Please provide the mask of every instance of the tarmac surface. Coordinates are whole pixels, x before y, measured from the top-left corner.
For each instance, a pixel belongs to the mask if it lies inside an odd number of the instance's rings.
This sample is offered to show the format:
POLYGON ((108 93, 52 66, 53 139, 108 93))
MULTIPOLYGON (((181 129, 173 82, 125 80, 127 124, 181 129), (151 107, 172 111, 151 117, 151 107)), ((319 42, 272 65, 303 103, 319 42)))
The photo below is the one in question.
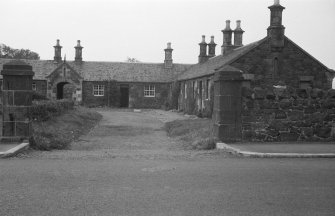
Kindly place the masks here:
POLYGON ((175 140, 168 138, 163 128, 164 122, 185 117, 173 112, 155 111, 146 111, 139 113, 124 111, 111 111, 105 110, 101 112, 103 119, 92 131, 73 144, 71 150, 44 152, 33 151, 10 158, 0 160, 0 216, 23 215, 27 216, 50 215, 88 215, 147 216, 184 215, 188 216, 247 215, 302 215, 306 216, 322 215, 333 216, 335 211, 335 160, 327 158, 252 158, 238 157, 219 150, 203 151, 180 151, 175 140))

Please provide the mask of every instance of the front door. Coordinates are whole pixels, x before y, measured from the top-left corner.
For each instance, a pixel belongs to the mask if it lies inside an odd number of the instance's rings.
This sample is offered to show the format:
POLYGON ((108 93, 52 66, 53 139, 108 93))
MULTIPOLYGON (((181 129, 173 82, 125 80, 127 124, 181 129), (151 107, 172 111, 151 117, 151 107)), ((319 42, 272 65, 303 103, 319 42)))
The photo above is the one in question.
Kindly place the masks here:
POLYGON ((121 85, 120 88, 120 107, 124 107, 128 108, 129 106, 129 86, 127 85, 121 85))

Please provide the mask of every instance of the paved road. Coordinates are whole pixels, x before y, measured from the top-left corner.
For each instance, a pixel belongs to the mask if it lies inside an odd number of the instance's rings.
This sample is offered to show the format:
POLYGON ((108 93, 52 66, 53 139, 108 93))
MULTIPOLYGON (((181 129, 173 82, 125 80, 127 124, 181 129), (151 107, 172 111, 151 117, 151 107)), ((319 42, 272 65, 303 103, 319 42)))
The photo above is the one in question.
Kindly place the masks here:
POLYGON ((175 216, 184 215, 293 215, 335 215, 335 161, 331 159, 274 159, 240 158, 232 157, 216 151, 191 152, 178 150, 178 143, 166 137, 162 129, 163 121, 179 117, 175 114, 156 111, 141 113, 109 112, 103 111, 104 119, 101 124, 73 145, 72 150, 51 152, 32 152, 25 156, 0 161, 0 215, 123 215, 160 216, 171 215, 175 216), (124 122, 121 116, 125 116, 130 121, 124 122))

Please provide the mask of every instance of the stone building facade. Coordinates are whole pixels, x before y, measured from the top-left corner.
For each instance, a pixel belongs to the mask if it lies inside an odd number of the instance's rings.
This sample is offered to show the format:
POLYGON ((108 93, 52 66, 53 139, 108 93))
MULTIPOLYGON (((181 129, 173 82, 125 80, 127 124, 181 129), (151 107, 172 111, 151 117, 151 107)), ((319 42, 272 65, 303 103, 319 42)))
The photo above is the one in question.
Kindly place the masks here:
MULTIPOLYGON (((168 97, 171 85, 176 76, 180 74, 191 66, 188 64, 179 64, 173 63, 171 43, 168 43, 167 48, 164 49, 165 55, 164 63, 140 63, 112 62, 105 62, 83 61, 82 54, 83 48, 78 40, 75 49, 75 61, 62 60, 61 55, 61 51, 62 47, 58 39, 54 48, 55 53, 54 60, 22 60, 33 67, 35 74, 32 86, 33 90, 38 94, 51 99, 71 99, 78 103, 92 107, 97 106, 107 106, 137 108, 165 108, 169 107, 168 97), (111 88, 111 83, 116 85, 115 88, 111 88)), ((10 59, 0 59, 0 67, 4 64, 10 61, 10 59)))
MULTIPOLYGON (((166 46, 164 63, 155 63, 95 62, 91 61, 84 61, 82 57, 83 49, 79 40, 75 48, 76 57, 74 61, 61 60, 61 47, 59 39, 54 47, 55 55, 53 60, 24 60, 33 67, 34 72, 33 89, 38 93, 53 99, 69 98, 87 106, 109 106, 139 108, 175 108, 186 113, 209 117, 214 113, 214 119, 218 116, 217 110, 223 110, 229 101, 232 113, 239 111, 237 120, 227 119, 237 122, 239 126, 234 129, 240 135, 235 139, 260 140, 300 140, 313 137, 317 140, 330 139, 334 126, 335 101, 332 85, 335 74, 334 70, 328 68, 287 37, 282 22, 282 15, 285 8, 279 4, 279 0, 275 0, 274 4, 270 6, 270 23, 264 38, 243 46, 243 31, 240 20, 236 20, 236 26, 232 30, 230 21, 226 20, 226 27, 222 30, 223 36, 220 55, 215 54, 216 45, 213 35, 208 44, 204 35, 199 45, 200 51, 197 64, 173 64, 171 43, 166 46), (220 80, 214 77, 224 78, 223 83, 238 82, 241 88, 235 88, 242 93, 221 103, 222 91, 230 90, 226 86, 220 87, 220 80), (170 104, 177 89, 177 106, 170 104)), ((0 59, 0 67, 10 60, 0 59)))
POLYGON ((285 28, 282 23, 282 13, 285 8, 276 0, 270 8, 270 25, 267 29, 267 35, 262 39, 247 45, 242 45, 242 37, 244 32, 241 27, 241 22, 237 20, 235 30, 231 29, 229 19, 226 23, 226 27, 223 31, 223 42, 220 55, 214 56, 206 52, 206 45, 210 51, 212 42, 207 45, 204 35, 200 45, 199 63, 192 66, 177 78, 180 83, 179 110, 192 114, 199 114, 203 116, 212 116, 210 111, 214 111, 214 119, 217 137, 226 141, 254 140, 263 141, 331 140, 335 140, 335 90, 331 88, 334 77, 334 71, 329 69, 324 65, 288 38, 285 34, 285 28), (213 92, 211 85, 215 87, 213 92))

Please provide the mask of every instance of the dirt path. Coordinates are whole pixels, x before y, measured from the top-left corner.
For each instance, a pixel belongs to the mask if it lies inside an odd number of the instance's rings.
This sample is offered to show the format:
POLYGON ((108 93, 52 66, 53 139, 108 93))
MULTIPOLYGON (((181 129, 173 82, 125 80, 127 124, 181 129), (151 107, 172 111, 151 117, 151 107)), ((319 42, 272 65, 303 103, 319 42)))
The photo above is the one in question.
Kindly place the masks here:
POLYGON ((135 112, 126 109, 124 110, 98 110, 103 116, 101 122, 86 135, 81 137, 75 142, 71 144, 70 150, 55 151, 49 152, 34 152, 30 155, 37 157, 50 158, 123 158, 138 159, 142 158, 147 159, 164 159, 191 158, 205 152, 185 151, 180 148, 178 142, 171 138, 167 137, 164 127, 164 122, 180 119, 190 118, 179 113, 160 110, 143 110, 140 112, 135 112))

